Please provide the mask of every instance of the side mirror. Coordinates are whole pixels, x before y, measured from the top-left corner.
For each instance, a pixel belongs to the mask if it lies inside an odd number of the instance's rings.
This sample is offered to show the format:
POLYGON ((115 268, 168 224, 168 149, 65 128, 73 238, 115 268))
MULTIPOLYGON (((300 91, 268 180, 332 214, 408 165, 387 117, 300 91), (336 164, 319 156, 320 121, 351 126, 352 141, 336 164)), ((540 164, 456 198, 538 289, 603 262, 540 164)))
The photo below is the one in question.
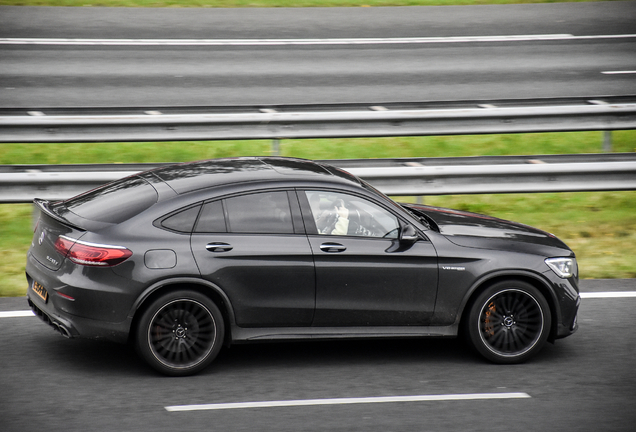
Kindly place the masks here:
POLYGON ((417 232, 413 226, 409 224, 408 224, 404 226, 403 226, 400 232, 400 234, 399 238, 401 242, 414 243, 419 239, 417 232))

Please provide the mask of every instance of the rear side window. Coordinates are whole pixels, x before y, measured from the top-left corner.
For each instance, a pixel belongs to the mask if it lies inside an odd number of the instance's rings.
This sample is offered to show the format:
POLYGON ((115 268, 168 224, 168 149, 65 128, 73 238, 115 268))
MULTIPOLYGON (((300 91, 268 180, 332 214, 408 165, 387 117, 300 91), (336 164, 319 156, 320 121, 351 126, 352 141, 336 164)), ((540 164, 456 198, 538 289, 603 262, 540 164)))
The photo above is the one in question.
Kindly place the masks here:
POLYGON ((155 189, 146 181, 138 177, 129 177, 108 184, 65 201, 64 206, 70 211, 84 219, 114 224, 122 222, 140 213, 156 203, 158 195, 155 189))
POLYGON ((293 234, 294 230, 287 192, 277 191, 273 192, 266 192, 237 196, 204 204, 195 231, 200 233, 209 232, 251 233, 262 234, 293 234))
POLYGON ((294 233, 290 207, 286 192, 266 192, 234 197, 225 200, 230 232, 239 233, 294 233))

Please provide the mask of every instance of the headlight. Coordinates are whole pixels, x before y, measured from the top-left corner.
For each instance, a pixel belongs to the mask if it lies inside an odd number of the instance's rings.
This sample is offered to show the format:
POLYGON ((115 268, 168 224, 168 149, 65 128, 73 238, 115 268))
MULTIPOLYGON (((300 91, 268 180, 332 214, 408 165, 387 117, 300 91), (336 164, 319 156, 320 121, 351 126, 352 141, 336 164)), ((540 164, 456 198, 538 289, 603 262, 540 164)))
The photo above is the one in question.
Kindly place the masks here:
POLYGON ((569 278, 575 276, 577 272, 577 263, 575 258, 549 258, 544 261, 560 278, 569 278))

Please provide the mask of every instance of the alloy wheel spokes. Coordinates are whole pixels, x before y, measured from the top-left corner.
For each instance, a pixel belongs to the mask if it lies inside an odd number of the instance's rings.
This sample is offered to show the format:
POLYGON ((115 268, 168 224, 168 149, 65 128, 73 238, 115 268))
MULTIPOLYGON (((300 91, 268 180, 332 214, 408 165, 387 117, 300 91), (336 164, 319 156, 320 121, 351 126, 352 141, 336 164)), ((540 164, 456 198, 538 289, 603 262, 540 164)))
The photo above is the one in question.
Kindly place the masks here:
POLYGON ((506 356, 516 356, 528 351, 536 344, 543 330, 544 320, 543 312, 537 300, 525 291, 511 289, 497 293, 487 301, 481 311, 479 324, 480 336, 488 348, 495 353, 506 356))
POLYGON ((170 367, 179 368, 191 367, 203 361, 214 346, 216 335, 216 323, 210 311, 202 304, 193 300, 183 299, 174 301, 166 305, 157 312, 151 321, 149 329, 149 341, 152 353, 161 362, 170 367))

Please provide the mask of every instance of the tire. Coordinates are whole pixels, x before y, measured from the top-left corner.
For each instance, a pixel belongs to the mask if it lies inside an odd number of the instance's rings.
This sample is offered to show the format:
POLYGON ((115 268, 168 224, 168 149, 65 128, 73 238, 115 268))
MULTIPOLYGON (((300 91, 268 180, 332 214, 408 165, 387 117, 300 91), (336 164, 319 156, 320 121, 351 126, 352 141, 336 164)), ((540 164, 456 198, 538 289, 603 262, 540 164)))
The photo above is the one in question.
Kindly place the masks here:
POLYGON ((183 376, 195 374, 207 367, 214 359, 222 347, 224 335, 224 324, 222 315, 217 306, 207 297, 194 291, 180 290, 165 294, 153 301, 143 313, 136 329, 136 347, 139 354, 148 364, 161 373, 171 376, 183 376))
POLYGON ((485 358, 496 363, 505 364, 522 363, 540 351, 544 345, 550 332, 552 320, 549 305, 539 290, 527 283, 520 281, 504 281, 494 284, 479 295, 472 304, 466 322, 466 333, 473 348, 485 358))

